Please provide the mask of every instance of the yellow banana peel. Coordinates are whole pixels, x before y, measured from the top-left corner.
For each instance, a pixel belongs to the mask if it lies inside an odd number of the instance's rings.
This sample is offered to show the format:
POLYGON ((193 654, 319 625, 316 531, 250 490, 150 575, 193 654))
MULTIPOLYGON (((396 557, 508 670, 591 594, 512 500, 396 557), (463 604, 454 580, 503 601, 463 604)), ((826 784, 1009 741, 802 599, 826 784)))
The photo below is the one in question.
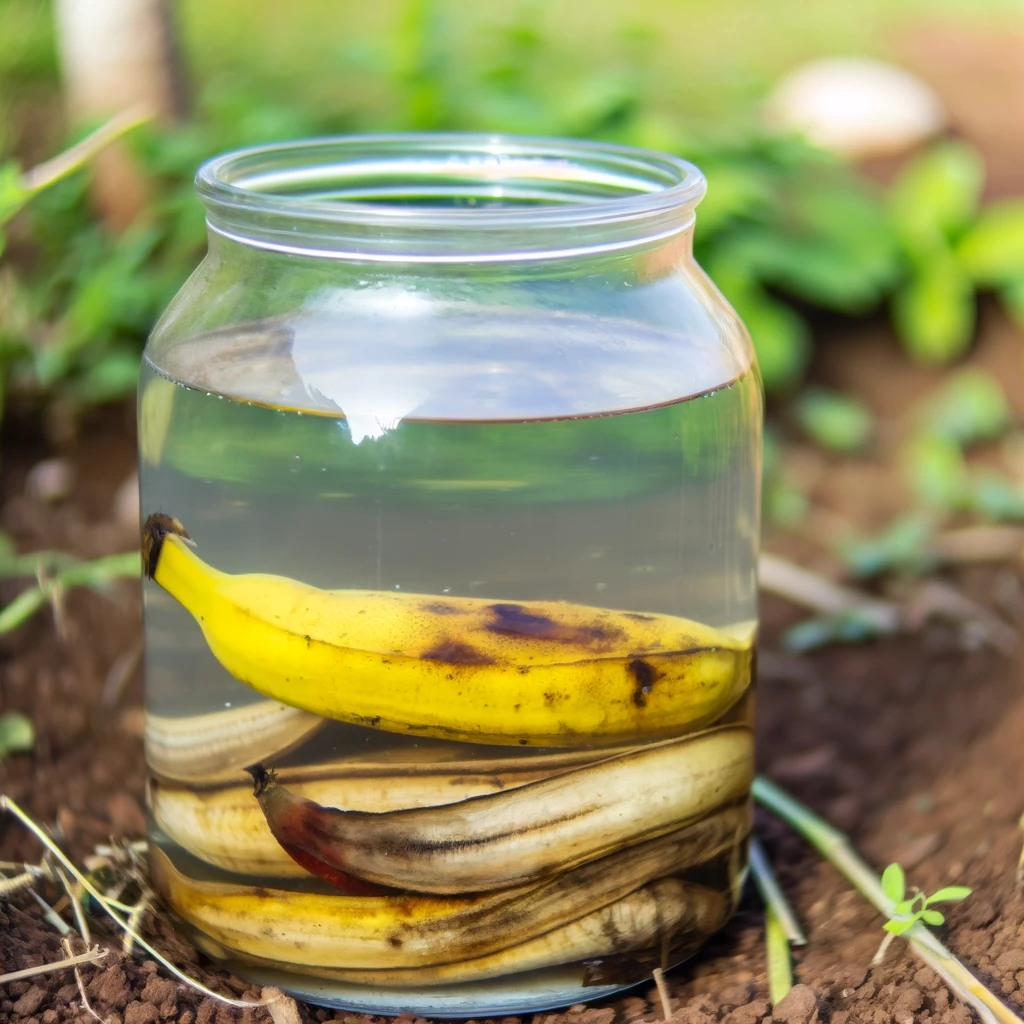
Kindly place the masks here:
POLYGON ((621 743, 680 734, 715 721, 737 701, 751 682, 752 644, 742 636, 670 615, 621 611, 553 601, 518 603, 471 598, 359 590, 322 590, 288 578, 264 574, 226 574, 206 563, 191 549, 184 528, 169 515, 151 514, 142 532, 145 573, 177 599, 196 619, 213 654, 230 674, 271 699, 327 717, 394 732, 494 744, 562 746, 621 743))

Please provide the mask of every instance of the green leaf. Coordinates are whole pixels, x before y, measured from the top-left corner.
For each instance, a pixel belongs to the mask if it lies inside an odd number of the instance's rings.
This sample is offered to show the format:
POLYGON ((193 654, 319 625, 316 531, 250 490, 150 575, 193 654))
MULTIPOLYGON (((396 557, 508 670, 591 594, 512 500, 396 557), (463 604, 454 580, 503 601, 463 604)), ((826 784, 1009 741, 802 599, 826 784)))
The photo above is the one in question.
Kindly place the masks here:
POLYGON ((920 918, 927 924, 931 926, 937 926, 942 925, 945 921, 945 916, 939 911, 928 909, 924 909, 920 914, 920 918))
POLYGON ((23 174, 19 165, 14 161, 6 161, 0 165, 0 225, 4 224, 12 218, 30 198, 32 193, 24 184, 23 174))
POLYGON ((880 298, 883 291, 892 287, 903 268, 898 242, 884 206, 877 195, 844 169, 842 173, 834 173, 825 179, 817 177, 804 188, 801 181, 795 182, 786 198, 787 206, 786 213, 795 216, 798 230, 808 231, 826 240, 842 254, 849 274, 856 280, 858 289, 865 300, 869 294, 880 298))
POLYGON ((959 902, 971 895, 973 890, 969 887, 963 886, 953 885, 941 888, 934 893, 927 897, 926 903, 930 905, 937 902, 959 902))
POLYGON ((963 142, 947 141, 932 147, 908 163, 890 187, 888 197, 892 218, 905 245, 913 251, 928 253, 937 236, 952 237, 967 225, 977 209, 984 177, 984 166, 980 154, 973 146, 963 142))
POLYGON ((771 185, 747 163, 720 160, 711 165, 705 164, 702 168, 707 178, 707 192, 698 209, 697 234, 703 242, 731 222, 743 217, 770 210, 772 204, 771 185))
POLYGON ((884 630, 875 619, 854 611, 835 616, 812 617, 796 624, 784 632, 781 639, 782 645, 786 650, 796 653, 802 653, 813 650, 834 642, 847 643, 861 643, 879 636, 884 630))
POLYGON ((0 716, 0 762, 10 754, 32 751, 35 743, 35 731, 32 722, 23 714, 19 712, 8 712, 0 716))
POLYGON ((106 352, 100 360, 87 367, 82 375, 74 382, 73 391, 79 400, 88 405, 94 405, 123 398, 133 394, 137 386, 140 360, 137 352, 126 350, 115 350, 106 352))
POLYGON ((997 285, 1024 277, 1024 199, 1017 198, 989 204, 959 242, 955 251, 961 267, 977 283, 983 285, 997 285))
POLYGON ((912 927, 916 923, 916 919, 908 919, 904 920, 889 920, 883 924, 883 928, 887 931, 895 935, 902 935, 912 927))
POLYGON ((839 554, 847 568, 855 575, 862 578, 872 577, 895 569, 906 572, 918 573, 931 568, 935 561, 928 553, 928 545, 934 533, 935 525, 932 517, 918 514, 909 514, 895 520, 879 533, 873 536, 848 538, 838 546, 839 554))
POLYGON ((893 915, 900 917, 906 917, 915 914, 915 907, 918 902, 919 898, 915 896, 908 899, 903 899, 897 902, 893 909, 893 915))
POLYGON ((1016 522, 1024 520, 1024 484, 993 471, 972 474, 965 497, 965 506, 988 520, 1016 522))
POLYGON ((884 869, 880 880, 882 889, 888 899, 896 903, 903 900, 905 893, 905 874, 900 863, 891 863, 884 869))
POLYGON ((905 474, 911 487, 920 501, 927 506, 945 511, 960 509, 964 503, 968 490, 969 476, 965 460, 958 445, 946 438, 931 434, 922 434, 912 438, 904 448, 902 460, 905 474))
POLYGON ((944 364, 963 354, 967 349, 974 335, 976 313, 973 289, 969 280, 948 252, 937 249, 894 294, 892 310, 894 325, 904 347, 915 360, 930 364, 944 364))
POLYGON ((802 430, 819 445, 833 452, 848 453, 862 450, 870 439, 874 429, 873 416, 864 404, 849 396, 819 388, 808 388, 798 396, 793 407, 795 417, 802 430))
POLYGON ((999 290, 999 297, 1006 312, 1019 328, 1024 329, 1024 277, 1011 279, 999 290))
POLYGON ((922 425, 927 430, 962 445, 995 439, 1012 424, 1013 417, 1005 391, 996 376, 985 369, 972 367, 960 371, 949 377, 944 385, 924 403, 920 411, 922 425))
POLYGON ((789 530, 796 530, 804 523, 810 509, 810 500, 805 492, 785 479, 778 479, 765 486, 764 505, 764 514, 767 521, 775 528, 789 530))
POLYGON ((738 262, 749 270, 757 280, 783 290, 797 297, 823 307, 849 313, 864 312, 881 300, 883 294, 871 276, 862 272, 851 253, 843 248, 840 239, 830 236, 787 234, 778 224, 749 226, 731 239, 727 249, 727 258, 738 262))
POLYGON ((13 540, 7 532, 0 530, 0 566, 6 561, 17 557, 17 548, 13 540))

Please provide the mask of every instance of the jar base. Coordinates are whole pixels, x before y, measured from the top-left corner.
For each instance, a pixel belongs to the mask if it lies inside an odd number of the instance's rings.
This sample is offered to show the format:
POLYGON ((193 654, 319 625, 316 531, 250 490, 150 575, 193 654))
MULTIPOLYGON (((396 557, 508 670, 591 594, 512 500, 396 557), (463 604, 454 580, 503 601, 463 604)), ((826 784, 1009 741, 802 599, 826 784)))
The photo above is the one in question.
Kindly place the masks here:
POLYGON ((258 984, 274 986, 295 997, 321 1007, 386 1016, 415 1015, 424 1017, 461 1019, 473 1017, 516 1015, 553 1010, 585 1002, 591 1002, 627 991, 643 983, 582 986, 579 982, 579 968, 550 968, 523 973, 509 979, 495 979, 425 988, 382 991, 368 987, 295 974, 287 971, 227 961, 221 964, 240 977, 258 984))

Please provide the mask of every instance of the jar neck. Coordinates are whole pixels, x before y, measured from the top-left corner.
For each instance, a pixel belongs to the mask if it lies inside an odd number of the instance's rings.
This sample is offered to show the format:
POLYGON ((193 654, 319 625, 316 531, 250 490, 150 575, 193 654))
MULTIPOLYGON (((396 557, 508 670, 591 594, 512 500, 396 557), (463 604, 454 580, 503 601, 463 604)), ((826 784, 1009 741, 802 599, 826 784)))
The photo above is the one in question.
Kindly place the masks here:
POLYGON ((252 248, 313 257, 387 263, 464 264, 576 259, 624 250, 688 246, 696 205, 704 193, 704 176, 687 161, 640 150, 586 142, 455 134, 441 135, 373 136, 315 140, 247 150, 217 158, 201 167, 195 182, 213 234, 252 248))

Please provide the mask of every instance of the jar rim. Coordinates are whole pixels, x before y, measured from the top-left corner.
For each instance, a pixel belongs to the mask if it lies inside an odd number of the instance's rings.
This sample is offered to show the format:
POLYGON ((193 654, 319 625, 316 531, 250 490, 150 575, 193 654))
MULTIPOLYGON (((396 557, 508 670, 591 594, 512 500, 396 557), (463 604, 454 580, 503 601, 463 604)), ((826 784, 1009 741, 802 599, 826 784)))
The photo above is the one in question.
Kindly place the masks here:
POLYGON ((692 226, 693 210, 705 192, 705 179, 699 168, 684 159, 639 148, 592 141, 481 133, 411 133, 322 137, 247 148, 212 158, 199 168, 195 182, 211 230, 249 245, 291 253, 371 260, 450 262, 562 257, 650 244, 692 226))

